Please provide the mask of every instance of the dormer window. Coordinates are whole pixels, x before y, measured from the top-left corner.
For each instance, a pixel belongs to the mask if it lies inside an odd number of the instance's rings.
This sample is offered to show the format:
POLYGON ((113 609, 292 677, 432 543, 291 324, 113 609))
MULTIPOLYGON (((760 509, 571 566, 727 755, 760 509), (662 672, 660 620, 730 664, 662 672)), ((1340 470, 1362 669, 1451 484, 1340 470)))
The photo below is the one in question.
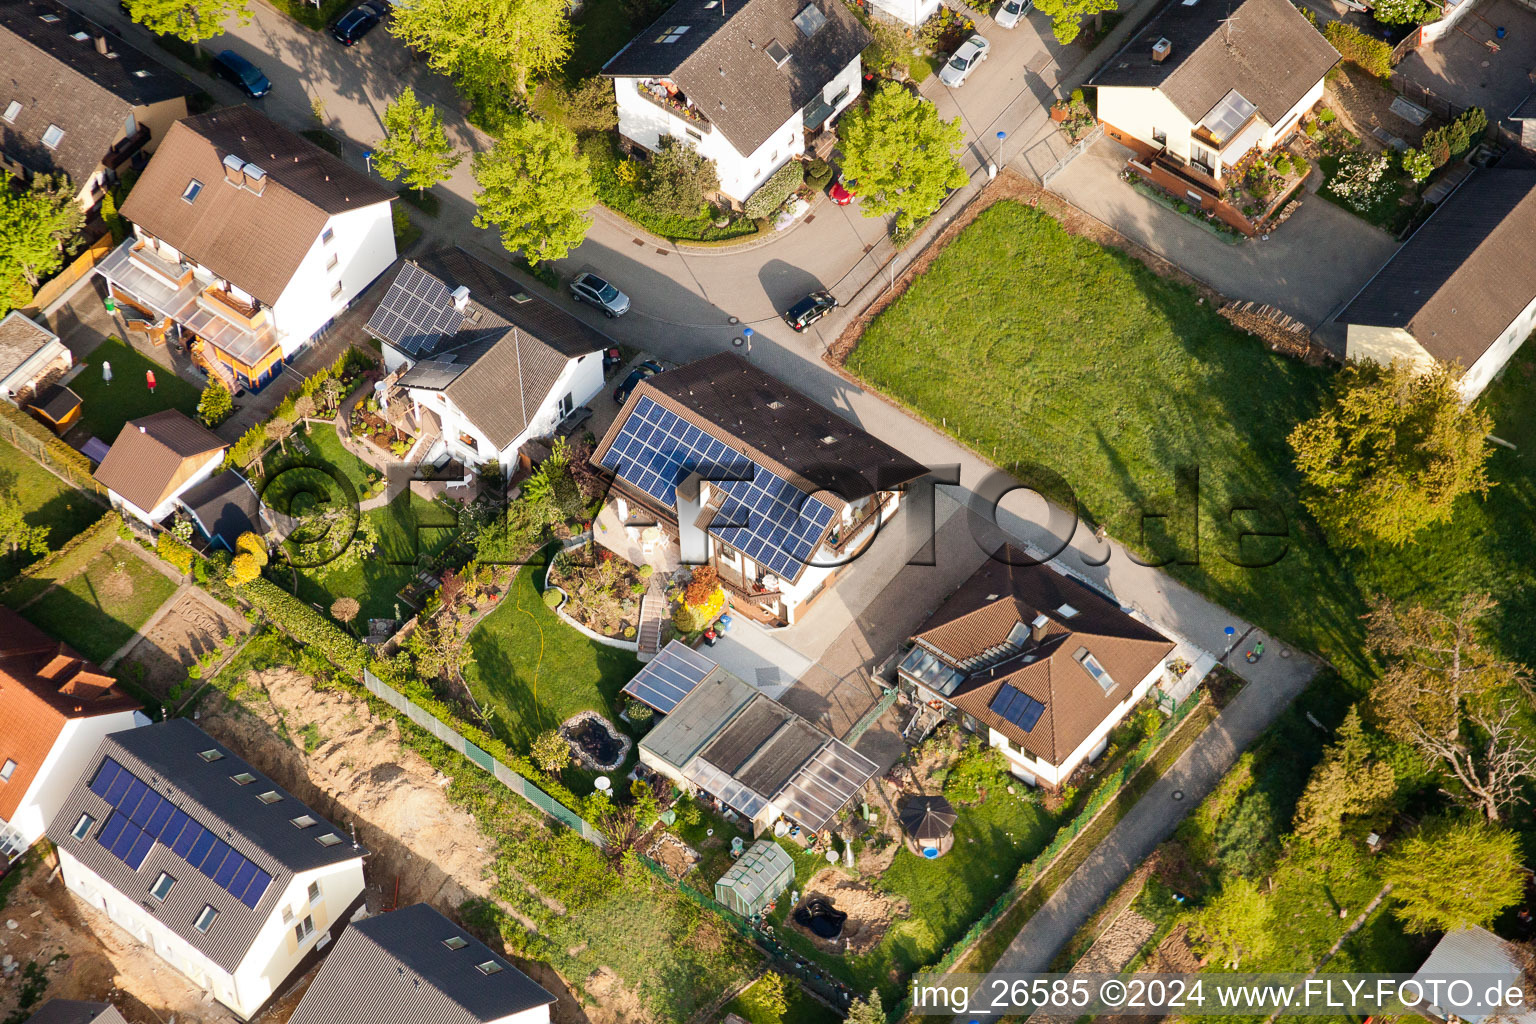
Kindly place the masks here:
POLYGON ((686 25, 675 25, 664 29, 661 33, 655 40, 656 43, 665 44, 675 43, 689 30, 690 26, 686 25))
POLYGON ((182 195, 183 200, 190 204, 196 200, 203 187, 203 183, 195 178, 190 180, 182 195))
POLYGON ((6 107, 2 116, 5 121, 10 123, 14 123, 22 109, 22 104, 18 101, 12 100, 6 107))
POLYGON ((42 136, 42 143, 47 149, 56 150, 64 137, 64 130, 51 123, 42 136))

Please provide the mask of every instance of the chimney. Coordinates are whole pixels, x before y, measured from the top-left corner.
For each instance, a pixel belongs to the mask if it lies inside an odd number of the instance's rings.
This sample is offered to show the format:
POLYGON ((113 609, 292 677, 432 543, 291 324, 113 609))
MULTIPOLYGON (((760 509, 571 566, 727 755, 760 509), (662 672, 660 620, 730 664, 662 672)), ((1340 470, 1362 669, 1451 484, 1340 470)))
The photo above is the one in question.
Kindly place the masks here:
POLYGON ((470 295, 470 291, 467 286, 459 285, 452 293, 452 297, 455 309, 463 314, 467 309, 470 295))
POLYGON ((266 171, 254 163, 246 163, 243 168, 244 183, 247 190, 257 195, 262 195, 265 186, 266 171))
POLYGON ((97 34, 94 38, 94 46, 97 53, 104 55, 108 54, 109 50, 108 40, 104 34, 97 34))
POLYGON ((1044 614, 1040 613, 1035 617, 1031 623, 1030 635, 1033 642, 1038 643, 1042 641, 1046 634, 1046 628, 1051 620, 1044 614))
POLYGON ((1165 37, 1160 37, 1154 44, 1152 48, 1152 55, 1154 62, 1159 63, 1163 62, 1170 54, 1172 45, 1170 40, 1165 37))
POLYGON ((224 157, 222 162, 225 180, 234 185, 244 187, 244 161, 233 153, 224 157))

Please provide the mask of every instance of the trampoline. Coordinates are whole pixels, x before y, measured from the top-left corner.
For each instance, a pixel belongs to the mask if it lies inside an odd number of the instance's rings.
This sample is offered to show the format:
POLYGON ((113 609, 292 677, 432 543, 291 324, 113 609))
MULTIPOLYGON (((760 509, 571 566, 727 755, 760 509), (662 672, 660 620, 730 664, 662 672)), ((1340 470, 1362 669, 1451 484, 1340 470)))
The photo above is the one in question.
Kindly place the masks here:
POLYGON ((838 911, 829 900, 822 897, 812 897, 796 908, 793 915, 795 922, 823 939, 835 939, 840 936, 848 916, 846 912, 838 911))

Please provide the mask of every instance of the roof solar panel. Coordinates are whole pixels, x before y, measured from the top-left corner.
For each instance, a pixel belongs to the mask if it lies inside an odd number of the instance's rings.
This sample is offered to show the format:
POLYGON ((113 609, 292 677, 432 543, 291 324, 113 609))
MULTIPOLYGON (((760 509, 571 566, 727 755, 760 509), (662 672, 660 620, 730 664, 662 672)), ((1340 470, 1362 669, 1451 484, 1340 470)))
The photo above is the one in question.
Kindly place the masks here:
POLYGON ((660 713, 667 714, 716 667, 716 663, 677 640, 672 640, 623 688, 623 692, 630 694, 660 713))
POLYGON ((711 487, 724 495, 708 533, 741 551, 766 570, 786 579, 797 578, 831 523, 835 511, 821 500, 804 495, 798 488, 647 397, 641 398, 601 461, 605 467, 667 508, 675 508, 676 485, 696 470, 707 476, 740 478, 711 481, 711 487))
POLYGON ((1009 684, 1002 685, 989 705, 989 709, 1026 732, 1031 731, 1045 710, 1044 704, 1009 684))
POLYGON ((403 349, 410 355, 419 355, 434 350, 443 337, 455 335, 463 325, 464 315, 455 307, 451 291, 442 281, 413 264, 408 263, 403 266, 368 324, 369 331, 403 349))

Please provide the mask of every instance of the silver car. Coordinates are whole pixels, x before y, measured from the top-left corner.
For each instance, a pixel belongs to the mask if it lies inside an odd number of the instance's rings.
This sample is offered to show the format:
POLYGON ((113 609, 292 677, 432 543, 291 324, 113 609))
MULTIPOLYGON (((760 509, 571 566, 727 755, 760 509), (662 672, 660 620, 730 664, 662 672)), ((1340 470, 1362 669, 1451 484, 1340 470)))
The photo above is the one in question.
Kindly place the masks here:
POLYGON ((572 282, 570 287, 574 298, 579 302, 587 302, 601 309, 607 317, 612 318, 624 315, 630 308, 630 301, 629 297, 605 280, 590 273, 581 273, 572 282))
POLYGON ((989 42, 980 34, 973 34, 958 48, 940 73, 940 80, 946 87, 955 88, 961 86, 972 70, 987 58, 990 48, 989 42))
POLYGON ((1032 6, 1032 0, 1005 0, 993 19, 998 26, 1007 29, 1013 29, 1032 6))

